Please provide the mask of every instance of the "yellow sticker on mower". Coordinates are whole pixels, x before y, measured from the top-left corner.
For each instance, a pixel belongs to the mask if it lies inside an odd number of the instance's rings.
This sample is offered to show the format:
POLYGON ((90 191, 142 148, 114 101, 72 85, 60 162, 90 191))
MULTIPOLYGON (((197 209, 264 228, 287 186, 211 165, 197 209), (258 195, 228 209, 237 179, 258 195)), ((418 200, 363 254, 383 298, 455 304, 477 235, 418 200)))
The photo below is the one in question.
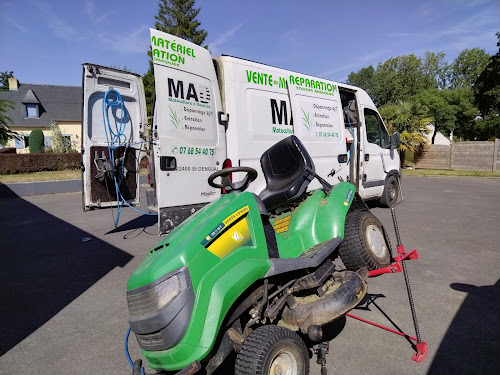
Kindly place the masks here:
POLYGON ((273 227, 276 232, 279 233, 287 232, 289 229, 290 222, 291 218, 291 215, 289 215, 285 217, 277 220, 274 223, 273 227))
POLYGON ((245 206, 232 214, 229 216, 224 220, 223 221, 224 226, 228 226, 229 225, 243 215, 249 212, 249 206, 245 206))
POLYGON ((206 247, 207 245, 223 232, 226 228, 237 220, 242 217, 249 212, 249 206, 247 205, 234 212, 225 219, 220 223, 201 241, 201 245, 206 247))
POLYGON ((223 258, 238 248, 245 246, 252 246, 252 240, 247 222, 247 218, 243 218, 243 219, 236 223, 230 228, 223 233, 212 243, 206 249, 220 258, 223 258))

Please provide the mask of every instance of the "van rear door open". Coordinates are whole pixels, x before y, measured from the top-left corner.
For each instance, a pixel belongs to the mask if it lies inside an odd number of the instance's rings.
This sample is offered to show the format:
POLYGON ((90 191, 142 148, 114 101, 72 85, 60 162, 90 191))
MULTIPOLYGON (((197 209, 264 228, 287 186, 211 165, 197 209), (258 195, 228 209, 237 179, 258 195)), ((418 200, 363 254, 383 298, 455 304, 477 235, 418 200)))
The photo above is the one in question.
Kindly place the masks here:
POLYGON ((136 74, 85 62, 83 66, 83 95, 82 148, 82 182, 83 206, 84 210, 116 206, 121 197, 117 197, 115 182, 119 187, 123 198, 130 204, 136 204, 139 200, 139 165, 140 133, 144 131, 146 120, 146 110, 142 80, 140 76, 136 74), (108 102, 117 103, 116 91, 123 101, 123 106, 119 105, 115 107, 102 104, 106 94, 108 102), (114 159, 114 163, 110 163, 110 149, 114 159), (120 134, 117 138, 113 134, 120 134))
POLYGON ((160 233, 167 233, 197 210, 220 196, 220 189, 211 188, 207 182, 208 176, 221 168, 226 156, 225 128, 223 122, 222 108, 218 83, 210 53, 204 48, 176 37, 151 29, 151 44, 154 64, 156 99, 155 104, 155 117, 153 123, 153 142, 156 188, 159 212, 159 223, 160 233))

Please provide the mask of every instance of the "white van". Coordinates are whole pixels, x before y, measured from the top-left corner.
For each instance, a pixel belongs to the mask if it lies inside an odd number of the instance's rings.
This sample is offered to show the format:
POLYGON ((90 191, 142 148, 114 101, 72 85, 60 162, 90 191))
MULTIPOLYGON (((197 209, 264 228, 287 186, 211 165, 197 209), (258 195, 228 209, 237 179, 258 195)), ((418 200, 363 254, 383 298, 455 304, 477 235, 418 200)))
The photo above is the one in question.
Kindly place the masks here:
MULTIPOLYGON (((191 214, 220 196, 221 190, 208 186, 207 177, 215 171, 228 166, 249 166, 261 172, 260 155, 273 144, 293 133, 301 139, 313 159, 317 173, 331 184, 346 180, 354 184, 363 199, 379 199, 383 205, 389 206, 397 200, 400 171, 400 160, 396 149, 399 143, 399 134, 389 135, 375 106, 366 92, 359 88, 228 56, 212 58, 208 50, 179 38, 151 29, 151 42, 154 65, 156 96, 152 127, 147 127, 141 78, 131 73, 84 63, 84 111, 83 116, 84 182, 84 208, 101 207, 117 204, 115 194, 107 194, 105 175, 111 179, 113 166, 105 156, 103 130, 106 124, 111 131, 121 126, 131 133, 123 145, 116 143, 118 156, 126 155, 114 169, 119 171, 124 161, 127 173, 118 183, 127 188, 124 198, 130 205, 136 203, 138 196, 138 172, 132 165, 138 161, 140 145, 149 145, 152 189, 148 191, 148 202, 158 210, 160 233, 167 233, 191 214), (126 124, 116 108, 102 103, 105 98, 113 105, 114 93, 108 94, 109 89, 120 92, 127 113, 126 124)), ((257 194, 265 188, 264 174, 260 173, 257 180, 250 185, 249 190, 257 194)), ((311 183, 311 190, 320 187, 311 183)))

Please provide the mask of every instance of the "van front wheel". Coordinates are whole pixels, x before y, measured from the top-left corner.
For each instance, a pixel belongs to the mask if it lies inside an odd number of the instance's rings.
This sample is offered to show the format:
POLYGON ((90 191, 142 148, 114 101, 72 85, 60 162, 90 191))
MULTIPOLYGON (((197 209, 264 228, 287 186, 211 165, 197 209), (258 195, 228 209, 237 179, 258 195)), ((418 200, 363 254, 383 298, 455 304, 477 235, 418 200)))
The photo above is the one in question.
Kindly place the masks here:
POLYGON ((283 327, 271 325, 267 325, 258 328, 249 335, 244 342, 237 356, 235 366, 235 375, 309 375, 309 356, 307 348, 301 338, 295 332, 283 327))
POLYGON ((356 271, 363 267, 367 267, 370 270, 386 267, 391 264, 391 247, 389 239, 385 232, 381 223, 371 212, 364 210, 358 210, 349 213, 346 218, 344 238, 339 248, 339 254, 342 261, 348 270, 356 271))
POLYGON ((399 183, 398 179, 394 176, 390 176, 386 181, 383 193, 379 200, 380 205, 384 207, 389 208, 395 205, 399 197, 399 183))

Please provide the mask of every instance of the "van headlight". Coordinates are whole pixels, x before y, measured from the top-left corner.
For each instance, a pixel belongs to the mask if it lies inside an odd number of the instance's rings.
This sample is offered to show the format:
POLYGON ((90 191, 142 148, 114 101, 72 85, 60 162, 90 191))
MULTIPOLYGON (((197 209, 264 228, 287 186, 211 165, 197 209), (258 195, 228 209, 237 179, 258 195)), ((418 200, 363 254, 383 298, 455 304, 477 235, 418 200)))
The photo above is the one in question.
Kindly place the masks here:
POLYGON ((187 287, 186 272, 187 267, 183 267, 173 272, 172 272, 153 282, 144 286, 127 291, 127 298, 129 313, 129 317, 131 321, 140 319, 143 320, 156 315, 178 296, 187 287))

